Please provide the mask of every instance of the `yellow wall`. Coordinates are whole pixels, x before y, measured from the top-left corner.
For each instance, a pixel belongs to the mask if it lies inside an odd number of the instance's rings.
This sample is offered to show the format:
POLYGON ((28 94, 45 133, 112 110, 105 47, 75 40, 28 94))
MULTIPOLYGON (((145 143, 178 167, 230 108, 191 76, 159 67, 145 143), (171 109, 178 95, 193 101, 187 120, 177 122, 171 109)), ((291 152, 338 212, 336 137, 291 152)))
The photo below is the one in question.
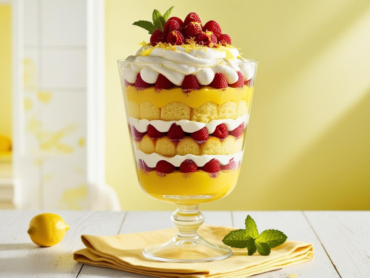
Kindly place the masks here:
POLYGON ((237 187, 228 197, 210 204, 202 205, 202 209, 229 210, 318 209, 370 209, 370 35, 370 1, 322 0, 307 1, 281 0, 258 1, 246 0, 213 1, 207 0, 168 1, 170 0, 150 1, 108 0, 106 4, 106 87, 107 123, 107 180, 118 192, 123 209, 174 209, 174 206, 150 198, 141 191, 135 176, 134 165, 130 147, 116 60, 135 53, 141 41, 150 41, 146 31, 131 24, 138 19, 150 20, 153 8, 163 11, 174 4, 173 15, 183 18, 191 11, 197 11, 204 22, 214 19, 220 23, 223 31, 231 35, 234 45, 242 48, 243 56, 259 60, 257 82, 242 171, 237 187))
POLYGON ((5 135, 11 138, 11 120, 12 116, 11 107, 12 106, 11 99, 11 86, 12 82, 11 73, 11 9, 10 5, 0 4, 0 135, 5 135))

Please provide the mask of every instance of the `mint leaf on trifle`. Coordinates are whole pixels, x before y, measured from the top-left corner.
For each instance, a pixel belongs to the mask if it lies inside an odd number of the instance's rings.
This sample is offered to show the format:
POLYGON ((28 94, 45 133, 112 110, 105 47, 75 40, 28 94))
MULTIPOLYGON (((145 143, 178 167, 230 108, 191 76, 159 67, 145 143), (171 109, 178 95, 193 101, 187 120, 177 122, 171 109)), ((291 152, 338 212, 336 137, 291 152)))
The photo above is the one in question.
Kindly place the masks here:
POLYGON ((155 9, 153 12, 152 17, 153 23, 155 27, 161 31, 163 31, 164 25, 165 25, 165 21, 162 15, 159 11, 155 9))
POLYGON ((173 6, 171 7, 167 10, 163 16, 164 20, 167 21, 168 20, 173 8, 175 7, 173 6))
POLYGON ((133 25, 138 26, 148 31, 150 33, 148 34, 153 34, 156 29, 160 30, 162 33, 165 24, 169 17, 174 7, 173 6, 167 10, 163 17, 162 15, 159 11, 155 9, 153 12, 152 17, 152 22, 145 20, 140 20, 133 23, 133 25))
POLYGON ((155 31, 156 27, 154 26, 152 22, 147 21, 143 20, 139 20, 141 21, 137 21, 132 24, 140 27, 146 30, 151 34, 155 31))

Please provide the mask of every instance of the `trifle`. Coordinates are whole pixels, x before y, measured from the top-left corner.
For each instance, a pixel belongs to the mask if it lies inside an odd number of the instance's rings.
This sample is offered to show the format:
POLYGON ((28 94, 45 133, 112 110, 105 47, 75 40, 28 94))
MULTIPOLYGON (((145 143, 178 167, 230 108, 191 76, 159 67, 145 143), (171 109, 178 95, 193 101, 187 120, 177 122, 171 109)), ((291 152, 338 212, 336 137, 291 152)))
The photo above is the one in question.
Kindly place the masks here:
POLYGON ((198 204, 216 200, 225 196, 235 187, 239 174, 243 155, 245 136, 248 125, 257 63, 241 57, 238 49, 232 46, 230 35, 222 33, 220 25, 214 19, 203 24, 198 14, 194 12, 187 15, 184 21, 177 17, 168 17, 171 9, 162 16, 156 9, 153 13, 154 22, 140 21, 133 24, 147 29, 151 35, 148 43, 142 42, 137 54, 118 61, 134 155, 136 162, 138 179, 143 190, 156 199, 177 204, 178 208, 172 218, 178 229, 177 235, 170 241, 164 244, 146 248, 143 253, 147 258, 164 261, 181 262, 212 261, 226 258, 232 254, 228 248, 209 243, 197 235, 197 229, 204 221, 204 217, 198 210, 198 204))

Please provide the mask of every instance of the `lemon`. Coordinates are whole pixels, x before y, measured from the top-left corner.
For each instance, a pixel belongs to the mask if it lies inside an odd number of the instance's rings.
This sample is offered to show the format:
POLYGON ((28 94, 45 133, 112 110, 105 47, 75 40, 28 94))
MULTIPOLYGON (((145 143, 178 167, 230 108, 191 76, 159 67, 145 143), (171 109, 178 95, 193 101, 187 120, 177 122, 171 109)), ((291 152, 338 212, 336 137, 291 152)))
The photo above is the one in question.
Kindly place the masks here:
POLYGON ((0 136, 0 152, 7 152, 11 150, 11 141, 8 137, 1 135, 0 136))
POLYGON ((32 218, 30 222, 28 233, 32 241, 37 245, 46 247, 55 245, 59 243, 63 239, 66 232, 70 227, 64 222, 63 218, 56 214, 52 213, 42 213, 32 218))

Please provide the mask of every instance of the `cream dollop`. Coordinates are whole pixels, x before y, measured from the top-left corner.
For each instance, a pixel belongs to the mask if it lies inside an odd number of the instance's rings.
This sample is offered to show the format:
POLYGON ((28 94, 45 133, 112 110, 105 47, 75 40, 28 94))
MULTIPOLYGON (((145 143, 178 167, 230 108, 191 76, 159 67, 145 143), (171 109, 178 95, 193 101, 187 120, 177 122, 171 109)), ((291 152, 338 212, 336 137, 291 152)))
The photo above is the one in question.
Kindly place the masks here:
POLYGON ((195 75, 198 81, 202 85, 209 85, 212 81, 216 73, 224 73, 229 84, 235 83, 238 79, 237 71, 241 71, 246 81, 253 77, 256 69, 256 63, 248 60, 241 57, 239 52, 236 48, 228 47, 223 47, 215 49, 202 47, 196 48, 189 50, 181 46, 174 46, 170 49, 159 47, 152 47, 148 45, 139 49, 136 56, 129 56, 126 61, 123 72, 124 78, 131 83, 135 82, 137 74, 140 72, 142 79, 146 82, 151 84, 155 83, 159 74, 162 74, 174 84, 180 87, 185 76, 190 74, 195 75))
POLYGON ((170 163, 176 167, 179 167, 183 161, 189 159, 195 162, 198 167, 202 167, 211 160, 214 159, 218 160, 221 165, 226 165, 233 159, 237 164, 241 161, 243 157, 243 151, 230 155, 200 155, 200 156, 189 154, 183 156, 177 155, 171 158, 160 155, 158 153, 146 154, 139 150, 135 150, 136 154, 136 159, 138 162, 141 158, 148 166, 152 168, 156 167, 157 163, 162 160, 164 160, 170 163))
POLYGON ((153 120, 150 121, 145 119, 141 120, 131 117, 129 117, 129 124, 134 127, 140 132, 146 132, 149 125, 153 126, 160 132, 168 132, 172 124, 180 125, 184 132, 191 133, 195 132, 205 127, 207 128, 209 134, 212 134, 215 130, 217 126, 221 124, 225 124, 228 130, 228 131, 232 131, 240 125, 244 123, 245 128, 247 126, 249 119, 249 114, 244 114, 246 115, 241 116, 236 119, 229 119, 213 120, 208 123, 197 122, 186 120, 173 121, 153 120))

